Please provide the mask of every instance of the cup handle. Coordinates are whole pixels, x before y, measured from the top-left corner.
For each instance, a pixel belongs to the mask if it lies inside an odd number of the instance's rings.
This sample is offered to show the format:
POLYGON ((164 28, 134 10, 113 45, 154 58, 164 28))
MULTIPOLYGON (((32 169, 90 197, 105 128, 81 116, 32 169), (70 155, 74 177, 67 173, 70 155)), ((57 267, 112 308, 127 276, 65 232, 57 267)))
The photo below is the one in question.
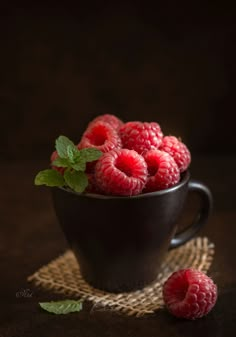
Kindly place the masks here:
POLYGON ((196 180, 191 179, 188 184, 188 191, 197 193, 200 197, 201 203, 200 207, 193 222, 190 227, 175 235, 170 244, 170 248, 175 248, 183 244, 189 240, 203 227, 207 220, 209 216, 212 209, 213 200, 211 192, 207 186, 201 182, 196 180))

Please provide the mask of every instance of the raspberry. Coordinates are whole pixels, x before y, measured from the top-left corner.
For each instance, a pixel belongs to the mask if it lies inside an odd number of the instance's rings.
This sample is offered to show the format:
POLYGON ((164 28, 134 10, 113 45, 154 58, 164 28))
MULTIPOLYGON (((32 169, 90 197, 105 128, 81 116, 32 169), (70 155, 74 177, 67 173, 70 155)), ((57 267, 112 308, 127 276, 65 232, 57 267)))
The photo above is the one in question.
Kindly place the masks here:
POLYGON ((163 189, 168 188, 174 185, 179 182, 180 178, 180 172, 178 167, 176 163, 172 157, 167 153, 163 151, 157 150, 151 150, 145 153, 144 158, 147 164, 148 170, 148 179, 145 188, 144 192, 149 192, 163 189))
POLYGON ((217 287, 212 280, 205 274, 197 270, 193 269, 183 269, 173 273, 167 280, 164 284, 163 289, 163 298, 166 305, 169 311, 174 315, 178 317, 190 319, 195 319, 204 316, 212 309, 216 302, 217 296, 217 287))
POLYGON ((91 173, 87 173, 88 182, 88 186, 86 188, 85 192, 89 193, 93 193, 100 194, 101 192, 96 183, 95 176, 95 175, 91 173))
MULTIPOLYGON (((50 161, 51 163, 57 159, 59 157, 57 152, 56 150, 51 154, 50 161)), ((52 167, 52 169, 54 169, 61 173, 63 176, 65 169, 66 168, 60 167, 56 167, 58 166, 51 165, 52 167)))
POLYGON ((87 162, 86 164, 86 168, 85 172, 88 174, 93 174, 95 169, 95 166, 97 162, 97 160, 94 161, 90 162, 87 162))
POLYGON ((136 195, 140 193, 144 187, 147 179, 147 165, 143 157, 135 151, 126 149, 117 149, 106 153, 101 156, 98 161, 95 168, 95 176, 98 187, 106 194, 127 196, 136 195))
POLYGON ((107 152, 115 148, 121 148, 121 140, 118 134, 114 128, 109 124, 101 121, 97 121, 99 122, 94 123, 89 126, 88 127, 82 136, 80 143, 79 142, 78 147, 79 149, 86 148, 96 148, 103 152, 107 152))
POLYGON ((54 153, 53 151, 50 157, 50 159, 51 163, 57 159, 59 157, 57 152, 55 149, 54 153))
POLYGON ((177 138, 174 136, 165 136, 163 139, 159 149, 164 151, 168 153, 173 157, 177 164, 180 170, 180 172, 182 172, 186 170, 190 164, 191 160, 191 155, 186 145, 177 138))
POLYGON ((140 154, 142 154, 149 150, 153 149, 157 149, 160 145, 162 140, 163 134, 160 127, 157 123, 153 122, 149 123, 147 122, 131 121, 133 122, 128 122, 123 125, 119 130, 121 139, 123 144, 123 148, 131 149, 136 151, 140 154))
POLYGON ((123 126, 123 121, 118 118, 115 116, 111 114, 103 114, 105 115, 100 115, 95 118, 90 122, 88 126, 91 126, 93 124, 99 122, 97 121, 102 121, 107 123, 111 125, 114 129, 118 130, 121 126, 122 124, 123 126))

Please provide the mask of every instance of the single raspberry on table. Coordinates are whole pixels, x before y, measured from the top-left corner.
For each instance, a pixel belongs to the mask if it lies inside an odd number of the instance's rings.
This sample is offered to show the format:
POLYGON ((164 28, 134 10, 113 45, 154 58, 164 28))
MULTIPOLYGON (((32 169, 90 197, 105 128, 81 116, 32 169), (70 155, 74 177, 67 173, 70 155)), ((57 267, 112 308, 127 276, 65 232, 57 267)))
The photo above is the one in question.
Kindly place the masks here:
POLYGON ((96 117, 87 125, 90 126, 93 124, 98 122, 99 121, 105 122, 111 125, 114 129, 118 130, 121 126, 122 125, 124 124, 123 121, 114 115, 110 114, 104 114, 96 117))
POLYGON ((164 284, 163 289, 163 298, 168 310, 174 315, 181 318, 194 319, 199 318, 206 315, 212 309, 216 302, 217 296, 217 287, 212 280, 204 273, 194 269, 183 269, 173 273, 167 280, 164 284))
POLYGON ((186 170, 190 164, 191 160, 191 155, 189 150, 185 144, 177 138, 174 136, 165 136, 162 140, 162 142, 159 149, 164 151, 168 153, 173 157, 177 164, 180 170, 180 172, 182 172, 186 170))
POLYGON ((150 150, 144 154, 144 158, 147 164, 148 170, 148 179, 145 187, 144 192, 150 192, 165 189, 170 187, 178 183, 180 179, 180 172, 178 167, 172 156, 163 151, 157 150, 150 150))
POLYGON ((122 143, 120 138, 117 132, 110 124, 100 121, 97 122, 92 124, 85 130, 85 131, 78 146, 79 149, 88 148, 96 148, 103 152, 107 152, 115 148, 121 148, 122 143))
POLYGON ((52 169, 55 169, 56 170, 63 175, 65 170, 65 168, 61 167, 59 167, 52 165, 53 161, 55 161, 59 156, 56 150, 53 152, 52 153, 50 157, 50 160, 52 169))
POLYGON ((143 157, 133 150, 123 149, 116 149, 103 154, 99 159, 95 167, 95 176, 96 182, 98 186, 105 194, 116 195, 120 195, 127 196, 136 195, 140 193, 144 187, 147 179, 147 165, 143 157))
POLYGON ((163 133, 162 132, 159 124, 154 122, 149 122, 132 121, 126 123, 121 126, 119 131, 122 142, 124 148, 131 149, 136 151, 140 154, 142 154, 149 150, 153 149, 157 149, 160 145, 163 137, 163 133))

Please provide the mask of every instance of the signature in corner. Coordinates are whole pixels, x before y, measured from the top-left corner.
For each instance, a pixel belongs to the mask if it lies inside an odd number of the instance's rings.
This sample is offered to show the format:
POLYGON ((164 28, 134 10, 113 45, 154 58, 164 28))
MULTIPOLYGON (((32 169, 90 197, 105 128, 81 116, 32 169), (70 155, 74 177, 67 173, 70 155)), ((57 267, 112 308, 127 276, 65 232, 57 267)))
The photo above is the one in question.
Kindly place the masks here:
POLYGON ((32 297, 33 293, 30 289, 20 289, 20 290, 16 292, 16 297, 18 298, 22 297, 23 298, 28 298, 32 297))

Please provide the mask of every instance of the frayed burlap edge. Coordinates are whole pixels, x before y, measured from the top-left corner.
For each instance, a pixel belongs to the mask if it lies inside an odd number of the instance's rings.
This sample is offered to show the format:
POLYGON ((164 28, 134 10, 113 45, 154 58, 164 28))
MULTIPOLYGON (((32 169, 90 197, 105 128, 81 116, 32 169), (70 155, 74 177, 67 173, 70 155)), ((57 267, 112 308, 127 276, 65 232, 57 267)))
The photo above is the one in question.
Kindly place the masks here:
POLYGON ((155 281, 151 284, 140 290, 132 292, 116 294, 105 292, 92 287, 82 278, 79 265, 74 255, 71 250, 67 250, 65 253, 41 268, 35 273, 28 277, 28 281, 33 282, 36 286, 72 297, 84 299, 93 303, 93 310, 111 310, 131 316, 132 315, 137 317, 153 313, 158 309, 163 307, 162 290, 163 282, 175 271, 184 268, 195 268, 206 273, 210 267, 214 256, 214 244, 209 241, 207 237, 197 237, 180 247, 169 251, 162 265, 159 273, 155 281))

